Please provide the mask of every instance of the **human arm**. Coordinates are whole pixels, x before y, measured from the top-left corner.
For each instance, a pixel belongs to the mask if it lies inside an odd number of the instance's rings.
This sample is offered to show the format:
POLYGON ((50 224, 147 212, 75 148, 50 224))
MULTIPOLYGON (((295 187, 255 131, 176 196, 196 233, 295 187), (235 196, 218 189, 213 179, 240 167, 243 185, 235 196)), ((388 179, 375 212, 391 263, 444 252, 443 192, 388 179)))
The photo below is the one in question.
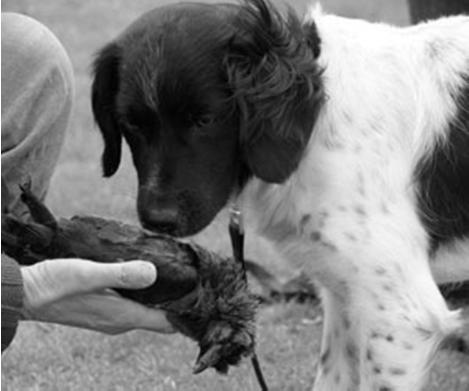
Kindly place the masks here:
MULTIPOLYGON (((3 269, 11 267, 15 278, 10 280, 10 284, 15 283, 15 287, 20 287, 15 292, 16 301, 12 301, 5 307, 8 311, 14 304, 14 316, 7 317, 9 323, 2 322, 2 330, 6 324, 10 328, 6 335, 10 336, 9 340, 5 339, 5 347, 13 337, 18 319, 49 322, 90 329, 111 334, 116 334, 135 329, 145 329, 160 332, 171 332, 172 328, 163 311, 152 309, 122 297, 109 288, 139 289, 153 284, 157 277, 156 269, 151 263, 140 261, 131 261, 124 263, 103 264, 81 259, 62 259, 46 260, 30 266, 19 267, 13 260, 2 254, 2 316, 4 311, 3 293, 4 289, 10 289, 9 285, 4 285, 3 269)), ((4 341, 2 332, 2 351, 4 348, 4 341)))

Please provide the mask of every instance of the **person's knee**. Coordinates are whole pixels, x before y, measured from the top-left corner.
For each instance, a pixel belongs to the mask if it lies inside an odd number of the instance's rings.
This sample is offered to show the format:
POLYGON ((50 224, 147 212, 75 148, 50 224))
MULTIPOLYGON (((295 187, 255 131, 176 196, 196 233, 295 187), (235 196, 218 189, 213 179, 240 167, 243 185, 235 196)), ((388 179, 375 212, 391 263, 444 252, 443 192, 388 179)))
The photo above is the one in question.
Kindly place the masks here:
POLYGON ((65 50, 60 42, 48 28, 36 20, 24 15, 13 13, 3 13, 2 18, 2 152, 2 161, 4 160, 3 151, 13 150, 21 144, 25 150, 24 140, 30 140, 29 146, 36 144, 38 139, 48 138, 63 139, 72 107, 74 95, 74 83, 72 66, 65 50))
MULTIPOLYGON (((38 21, 28 16, 16 13, 2 13, 2 72, 8 75, 23 71, 25 82, 27 82, 28 75, 36 71, 44 69, 56 71, 60 73, 61 77, 53 79, 62 85, 55 87, 62 88, 66 95, 73 93, 73 72, 70 60, 63 46, 56 37, 48 28, 38 21)), ((9 87, 7 82, 5 87, 9 87)))

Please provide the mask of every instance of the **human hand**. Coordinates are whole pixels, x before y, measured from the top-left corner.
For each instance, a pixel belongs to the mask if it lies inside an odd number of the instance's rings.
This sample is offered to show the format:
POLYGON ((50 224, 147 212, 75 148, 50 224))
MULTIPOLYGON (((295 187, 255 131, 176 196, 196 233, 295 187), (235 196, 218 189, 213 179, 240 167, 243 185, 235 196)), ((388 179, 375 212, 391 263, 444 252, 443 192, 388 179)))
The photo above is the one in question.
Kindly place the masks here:
POLYGON ((109 264, 99 263, 81 259, 69 258, 71 259, 56 259, 43 261, 31 266, 21 267, 24 289, 23 310, 23 319, 56 323, 95 330, 111 334, 116 334, 135 329, 145 329, 160 332, 172 332, 173 328, 166 318, 165 311, 149 308, 120 296, 109 288, 140 289, 152 285, 157 277, 157 271, 153 264, 143 261, 133 261, 109 264))

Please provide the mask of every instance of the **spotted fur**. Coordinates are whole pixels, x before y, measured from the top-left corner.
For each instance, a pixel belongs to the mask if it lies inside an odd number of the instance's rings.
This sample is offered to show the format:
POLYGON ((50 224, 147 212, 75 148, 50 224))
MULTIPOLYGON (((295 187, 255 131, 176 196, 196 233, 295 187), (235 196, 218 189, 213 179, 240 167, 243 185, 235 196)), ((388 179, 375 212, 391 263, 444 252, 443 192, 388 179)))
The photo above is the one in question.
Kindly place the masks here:
POLYGON ((433 356, 443 338, 458 327, 458 313, 449 311, 434 282, 469 278, 469 262, 460 256, 469 252, 469 231, 464 212, 469 206, 469 193, 467 189, 467 144, 469 140, 469 104, 467 97, 469 66, 469 17, 451 17, 408 28, 401 28, 326 15, 315 9, 310 12, 305 23, 315 23, 321 40, 321 52, 318 61, 323 70, 325 100, 304 155, 297 170, 280 186, 253 180, 243 194, 249 214, 255 214, 259 230, 269 238, 272 226, 276 226, 275 243, 287 261, 308 273, 321 287, 325 317, 323 341, 314 391, 378 390, 414 391, 422 388, 433 356), (452 163, 457 167, 445 178, 452 163), (289 228, 282 234, 278 232, 282 225, 289 228), (452 260, 450 272, 444 267, 452 260), (449 201, 450 209, 440 207, 449 201), (453 225, 452 216, 458 216, 453 225))

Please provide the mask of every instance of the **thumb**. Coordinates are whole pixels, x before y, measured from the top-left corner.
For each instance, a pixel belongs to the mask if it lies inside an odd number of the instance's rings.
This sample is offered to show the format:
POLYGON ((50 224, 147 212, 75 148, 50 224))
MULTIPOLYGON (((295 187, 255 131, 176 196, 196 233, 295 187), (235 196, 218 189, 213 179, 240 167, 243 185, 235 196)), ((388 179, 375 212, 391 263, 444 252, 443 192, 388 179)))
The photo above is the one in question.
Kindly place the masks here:
POLYGON ((156 267, 150 262, 138 260, 108 264, 73 258, 74 259, 57 259, 44 261, 22 269, 26 291, 30 285, 37 299, 41 298, 45 302, 50 302, 67 296, 110 288, 117 288, 138 289, 147 287, 155 282, 157 275, 156 267))
POLYGON ((75 269, 75 273, 69 276, 71 284, 75 286, 75 293, 82 293, 109 288, 116 288, 139 289, 147 287, 155 282, 157 275, 156 267, 152 263, 144 261, 138 260, 108 264, 104 264, 90 261, 80 260, 75 269), (73 281, 78 282, 80 284, 73 283, 73 281))
POLYGON ((109 264, 104 264, 86 261, 90 263, 83 272, 84 276, 88 276, 88 281, 84 284, 86 291, 99 290, 103 288, 117 288, 138 289, 145 288, 153 284, 157 278, 157 269, 151 262, 140 260, 135 260, 131 261, 109 264))

